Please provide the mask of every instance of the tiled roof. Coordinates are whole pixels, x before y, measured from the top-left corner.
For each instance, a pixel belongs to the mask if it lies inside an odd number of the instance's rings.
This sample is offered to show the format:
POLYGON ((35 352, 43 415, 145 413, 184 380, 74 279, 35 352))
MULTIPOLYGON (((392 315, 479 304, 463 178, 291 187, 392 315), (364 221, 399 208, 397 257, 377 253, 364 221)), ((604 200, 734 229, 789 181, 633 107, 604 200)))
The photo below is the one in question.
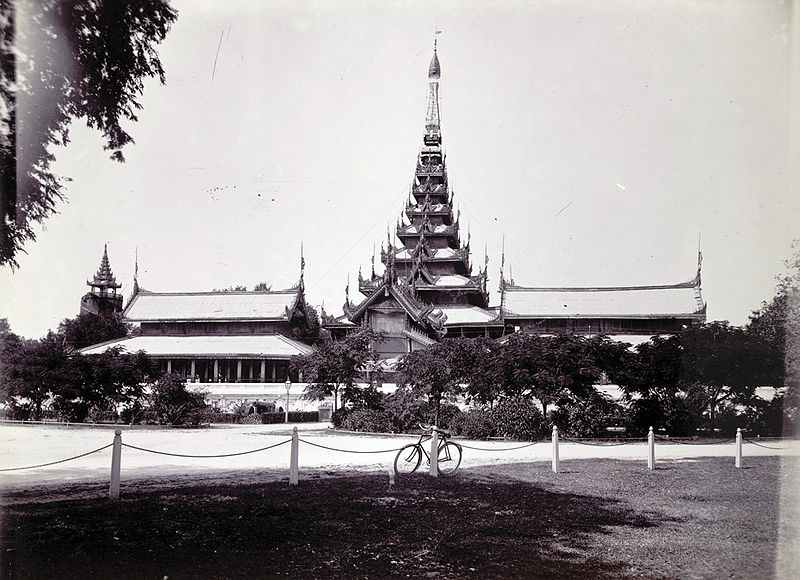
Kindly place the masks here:
POLYGON ((113 347, 121 347, 125 352, 133 353, 141 350, 154 357, 256 358, 271 358, 286 359, 292 356, 311 352, 311 348, 303 343, 278 334, 270 335, 215 335, 193 336, 169 336, 165 335, 151 336, 142 335, 104 343, 79 350, 83 355, 99 354, 113 347))
POLYGON ((295 305, 299 294, 297 290, 277 292, 215 292, 193 293, 159 293, 141 292, 130 302, 123 315, 126 320, 134 322, 231 320, 285 320, 295 305))
POLYGON ((583 318, 594 317, 617 318, 663 318, 686 317, 704 318, 705 306, 698 286, 691 282, 666 286, 621 287, 611 288, 528 288, 509 286, 505 288, 503 302, 503 314, 510 318, 583 318))

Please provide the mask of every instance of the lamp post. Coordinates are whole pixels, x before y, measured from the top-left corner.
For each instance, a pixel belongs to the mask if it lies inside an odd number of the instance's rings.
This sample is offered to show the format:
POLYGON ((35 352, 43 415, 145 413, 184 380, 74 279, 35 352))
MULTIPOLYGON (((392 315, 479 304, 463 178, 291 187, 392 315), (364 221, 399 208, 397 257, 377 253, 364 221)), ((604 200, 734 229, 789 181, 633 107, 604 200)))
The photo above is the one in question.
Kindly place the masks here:
POLYGON ((286 396, 285 419, 285 423, 288 423, 289 409, 289 394, 292 383, 288 377, 284 384, 286 391, 286 396))

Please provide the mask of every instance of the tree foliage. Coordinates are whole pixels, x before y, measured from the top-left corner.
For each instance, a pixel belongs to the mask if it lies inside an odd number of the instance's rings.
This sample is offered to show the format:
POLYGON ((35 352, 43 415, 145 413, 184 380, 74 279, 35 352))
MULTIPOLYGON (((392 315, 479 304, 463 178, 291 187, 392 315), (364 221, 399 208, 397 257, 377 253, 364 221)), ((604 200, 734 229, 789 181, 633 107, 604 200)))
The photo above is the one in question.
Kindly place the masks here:
POLYGON ((87 313, 83 313, 72 319, 64 319, 59 325, 58 333, 64 336, 67 345, 77 349, 112 340, 126 337, 129 333, 129 325, 123 322, 119 316, 87 313))
POLYGON ((456 397, 464 392, 464 386, 468 381, 477 356, 477 343, 470 339, 458 338, 445 340, 432 345, 425 349, 412 352, 403 357, 397 367, 396 381, 399 388, 409 389, 415 396, 427 398, 431 406, 435 408, 435 423, 439 424, 442 401, 456 397))
POLYGON ((122 125, 136 121, 146 77, 155 77, 163 84, 166 77, 155 48, 166 36, 178 13, 164 0, 60 0, 56 1, 16 0, 13 13, 5 2, 0 18, 3 26, 2 49, 3 63, 0 83, 7 106, 4 117, 16 142, 15 147, 3 142, 2 160, 5 197, 0 225, 0 265, 17 266, 16 256, 25 244, 35 240, 34 227, 55 213, 57 204, 65 198, 64 187, 65 179, 54 174, 51 166, 55 159, 55 146, 68 144, 71 122, 80 119, 101 133, 112 160, 124 161, 123 148, 134 140, 122 125), (12 34, 17 67, 9 66, 8 36, 12 34))
POLYGON ((581 336, 572 334, 560 334, 553 336, 544 336, 515 333, 509 337, 501 352, 503 372, 503 392, 508 396, 533 396, 542 404, 542 413, 546 416, 548 406, 564 398, 580 398, 593 392, 592 386, 599 380, 602 371, 598 365, 595 350, 589 340, 581 336))
POLYGON ((376 358, 372 346, 373 342, 381 338, 370 329, 365 327, 347 335, 344 339, 337 341, 328 341, 315 345, 312 352, 306 355, 295 355, 290 362, 292 370, 302 373, 305 381, 309 382, 302 397, 311 400, 322 400, 330 396, 334 396, 334 410, 338 409, 340 392, 343 404, 358 398, 360 389, 357 384, 367 361, 376 358))
POLYGON ((149 410, 156 423, 166 425, 196 425, 201 421, 203 412, 207 406, 205 402, 205 393, 189 390, 180 376, 175 374, 165 374, 152 386, 148 398, 149 410))
POLYGON ((85 356, 75 353, 67 343, 63 334, 50 332, 44 338, 37 340, 24 340, 10 332, 0 334, 0 382, 3 386, 3 397, 17 418, 41 419, 46 411, 54 417, 75 422, 85 421, 93 410, 102 411, 130 404, 141 398, 143 385, 152 380, 157 370, 152 360, 142 352, 129 354, 112 349, 98 355, 85 356))

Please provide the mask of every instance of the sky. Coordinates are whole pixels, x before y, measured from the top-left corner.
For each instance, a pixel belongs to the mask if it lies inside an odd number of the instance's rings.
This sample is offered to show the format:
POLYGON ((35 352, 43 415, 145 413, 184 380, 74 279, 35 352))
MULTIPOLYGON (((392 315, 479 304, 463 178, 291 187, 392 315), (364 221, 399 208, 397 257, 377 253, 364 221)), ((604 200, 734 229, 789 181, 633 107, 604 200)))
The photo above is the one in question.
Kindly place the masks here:
POLYGON ((147 81, 124 165, 109 160, 99 135, 76 121, 69 145, 55 149, 55 172, 69 177, 66 202, 19 258, 19 270, 0 269, 0 314, 17 334, 35 339, 74 315, 107 246, 111 265, 126 297, 130 296, 137 252, 140 286, 152 291, 201 291, 268 281, 275 290, 296 284, 303 243, 307 301, 340 315, 349 275, 352 300, 358 301, 357 272, 369 273, 372 255, 394 227, 407 198, 424 129, 428 66, 438 29, 442 131, 450 178, 464 233, 469 229, 475 274, 488 250, 491 305, 497 304, 501 248, 505 245, 505 274, 522 286, 615 286, 680 283, 696 276, 698 246, 703 255, 702 278, 709 319, 745 324, 750 313, 775 294, 775 281, 800 234, 799 180, 789 172, 796 147, 789 129, 796 121, 789 99, 798 29, 791 1, 595 1, 375 2, 202 1, 173 1, 180 15, 159 51, 168 82, 147 81))

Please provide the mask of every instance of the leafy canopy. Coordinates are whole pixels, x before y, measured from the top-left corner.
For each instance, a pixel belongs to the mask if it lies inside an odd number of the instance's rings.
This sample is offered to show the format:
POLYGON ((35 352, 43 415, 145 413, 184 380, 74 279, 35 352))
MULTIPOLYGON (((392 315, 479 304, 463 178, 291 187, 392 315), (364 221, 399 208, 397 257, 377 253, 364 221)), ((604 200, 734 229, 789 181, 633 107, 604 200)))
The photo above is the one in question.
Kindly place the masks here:
POLYGON ((136 121, 146 77, 156 77, 163 85, 166 76, 155 48, 166 36, 178 13, 165 0, 17 0, 12 9, 7 2, 0 11, 2 72, 0 84, 6 106, 3 119, 11 138, 0 141, 3 201, 0 223, 0 265, 17 266, 16 254, 36 238, 34 228, 55 212, 58 203, 65 199, 65 179, 53 173, 51 166, 55 159, 55 147, 69 143, 70 124, 82 118, 88 126, 101 132, 111 159, 124 162, 123 148, 134 141, 123 125, 136 121))

